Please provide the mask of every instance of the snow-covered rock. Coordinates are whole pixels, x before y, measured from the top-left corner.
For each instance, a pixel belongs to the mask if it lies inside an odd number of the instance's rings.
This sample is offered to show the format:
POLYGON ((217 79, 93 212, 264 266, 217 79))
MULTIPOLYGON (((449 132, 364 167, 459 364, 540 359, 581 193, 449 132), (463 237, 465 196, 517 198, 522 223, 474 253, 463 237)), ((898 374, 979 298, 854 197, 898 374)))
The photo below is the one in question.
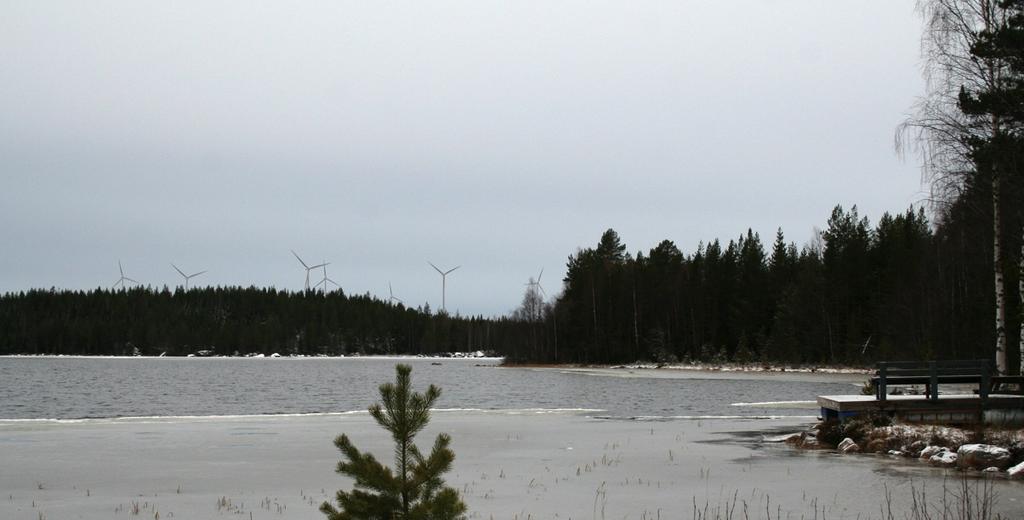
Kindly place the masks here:
POLYGON ((906 451, 913 456, 916 457, 920 456, 923 449, 927 447, 927 445, 923 440, 918 440, 911 443, 904 451, 906 451))
POLYGON ((848 438, 844 438, 839 444, 837 448, 840 453, 856 453, 860 452, 860 448, 852 439, 848 438))
POLYGON ((281 356, 280 354, 275 352, 270 355, 271 358, 280 358, 281 356))
POLYGON ((949 467, 957 465, 958 456, 957 453, 943 449, 943 450, 929 459, 929 463, 936 466, 949 467))
POLYGON ((904 451, 900 450, 889 450, 887 455, 898 457, 904 457, 908 454, 904 451))
POLYGON ((993 466, 989 467, 988 467, 983 470, 981 470, 985 473, 998 473, 1001 471, 1000 468, 993 466))
POLYGON ((965 444, 960 447, 957 453, 960 467, 966 468, 981 469, 990 467, 1005 468, 1011 463, 1011 454, 1007 449, 996 446, 984 444, 965 444))
POLYGON ((792 433, 773 436, 762 436, 762 441, 768 443, 781 443, 794 444, 798 442, 801 436, 801 432, 792 433))
POLYGON ((927 446, 920 451, 919 458, 926 460, 929 460, 933 456, 941 452, 946 449, 939 446, 927 446))
POLYGON ((1020 463, 1007 469, 1007 473, 1010 478, 1024 478, 1024 462, 1020 463))
POLYGON ((885 438, 877 438, 869 440, 864 450, 868 453, 886 453, 888 450, 888 440, 885 438))
POLYGON ((817 449, 822 448, 822 446, 814 432, 802 432, 798 440, 797 445, 802 448, 809 449, 817 449))

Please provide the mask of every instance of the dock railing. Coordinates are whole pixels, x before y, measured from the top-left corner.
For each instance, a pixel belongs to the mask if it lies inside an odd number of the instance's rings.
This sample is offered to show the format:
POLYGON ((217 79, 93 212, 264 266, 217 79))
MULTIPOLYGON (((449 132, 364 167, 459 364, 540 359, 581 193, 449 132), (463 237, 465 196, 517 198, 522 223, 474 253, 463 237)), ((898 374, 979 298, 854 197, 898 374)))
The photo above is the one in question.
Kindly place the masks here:
POLYGON ((987 399, 992 388, 994 367, 990 360, 981 359, 977 360, 949 360, 917 362, 911 361, 890 362, 886 361, 877 363, 876 376, 871 380, 875 387, 876 399, 885 402, 889 386, 925 385, 928 398, 933 401, 938 401, 939 384, 974 384, 978 386, 977 393, 982 400, 987 399))

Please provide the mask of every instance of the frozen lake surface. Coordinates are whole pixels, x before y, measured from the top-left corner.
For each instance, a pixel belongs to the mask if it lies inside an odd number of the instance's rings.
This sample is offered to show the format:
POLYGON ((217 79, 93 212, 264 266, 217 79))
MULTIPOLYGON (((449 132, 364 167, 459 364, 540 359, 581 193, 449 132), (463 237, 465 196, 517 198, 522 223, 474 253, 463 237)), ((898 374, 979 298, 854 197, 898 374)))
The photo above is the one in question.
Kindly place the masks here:
MULTIPOLYGON (((412 360, 414 385, 438 384, 444 388, 440 408, 418 441, 425 448, 441 430, 452 434, 457 460, 447 482, 462 492, 474 519, 632 519, 691 518, 694 505, 711 510, 735 499, 737 519, 745 503, 752 518, 811 518, 880 518, 886 492, 901 510, 909 504, 912 488, 925 487, 937 504, 946 476, 952 490, 959 475, 899 459, 798 451, 763 439, 807 427, 816 411, 799 404, 736 406, 732 404, 811 400, 817 393, 850 392, 858 377, 802 374, 729 374, 615 370, 577 371, 494 368, 495 361, 461 360, 412 360)), ((375 400, 377 384, 393 379, 394 360, 370 359, 245 360, 23 359, 0 358, 0 519, 18 519, 191 518, 322 519, 318 505, 352 483, 333 471, 340 455, 331 442, 342 431, 357 445, 390 462, 391 445, 363 409, 375 400)), ((998 510, 1009 518, 1024 518, 1024 493, 1020 482, 991 480, 998 497, 998 510)))

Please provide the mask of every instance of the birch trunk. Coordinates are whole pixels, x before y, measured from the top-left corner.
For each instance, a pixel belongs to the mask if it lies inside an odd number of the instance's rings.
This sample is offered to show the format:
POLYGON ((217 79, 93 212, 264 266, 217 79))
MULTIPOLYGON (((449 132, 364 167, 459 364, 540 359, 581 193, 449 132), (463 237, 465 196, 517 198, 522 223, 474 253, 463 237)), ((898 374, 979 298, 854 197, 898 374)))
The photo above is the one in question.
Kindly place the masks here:
POLYGON ((1007 375, 1007 354, 1006 349, 1007 339, 1006 334, 1005 287, 1001 261, 1002 257, 1000 199, 1000 184, 998 174, 994 172, 992 193, 993 207, 993 262, 994 282, 996 310, 996 362, 998 374, 1007 375))
POLYGON ((1019 327, 1020 335, 1019 347, 1020 353, 1020 369, 1019 374, 1024 376, 1024 225, 1022 225, 1022 234, 1021 253, 1019 261, 1018 286, 1021 318, 1021 323, 1019 327))

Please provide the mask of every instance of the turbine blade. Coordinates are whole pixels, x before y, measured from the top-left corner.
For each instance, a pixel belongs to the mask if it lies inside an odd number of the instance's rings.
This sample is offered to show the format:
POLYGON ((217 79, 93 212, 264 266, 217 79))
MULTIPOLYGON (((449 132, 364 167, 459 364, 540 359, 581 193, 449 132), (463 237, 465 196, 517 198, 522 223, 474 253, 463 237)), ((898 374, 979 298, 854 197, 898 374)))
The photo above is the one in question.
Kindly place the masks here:
POLYGON ((444 273, 444 275, 446 275, 460 268, 462 266, 457 266, 453 268, 444 273))
POLYGON ((539 275, 538 274, 537 283, 539 284, 543 274, 544 270, 543 268, 542 268, 539 275))
POLYGON ((123 278, 124 275, 123 268, 120 260, 118 261, 119 269, 120 273, 123 278))
POLYGON ((441 272, 443 271, 436 266, 437 265, 432 264, 432 262, 428 261, 428 265, 429 264, 440 274, 444 275, 447 273, 441 272))
POLYGON ((329 263, 323 263, 321 264, 316 265, 312 266, 306 268, 310 270, 311 270, 319 268, 324 267, 327 265, 329 265, 329 263))
POLYGON ((204 270, 196 273, 189 276, 189 278, 195 277, 206 273, 208 271, 204 270))
POLYGON ((293 251, 295 250, 291 250, 292 253, 295 257, 305 268, 309 269, 308 265, 293 251))
POLYGON ((142 285, 141 282, 139 282, 136 280, 126 277, 125 276, 125 280, 127 280, 136 284, 141 285, 142 285))
POLYGON ((188 278, 188 276, 178 268, 175 264, 171 263, 172 267, 182 276, 186 278, 188 278))

